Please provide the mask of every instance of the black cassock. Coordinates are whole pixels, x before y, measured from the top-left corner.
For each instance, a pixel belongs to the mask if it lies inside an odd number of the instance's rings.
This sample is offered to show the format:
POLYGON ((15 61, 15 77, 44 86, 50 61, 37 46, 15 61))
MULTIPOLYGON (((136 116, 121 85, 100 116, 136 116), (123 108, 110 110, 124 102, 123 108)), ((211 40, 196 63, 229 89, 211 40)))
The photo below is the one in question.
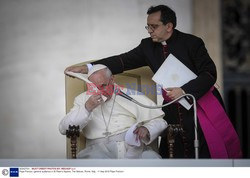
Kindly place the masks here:
MULTIPOLYGON (((185 92, 193 95, 197 100, 201 97, 215 84, 217 77, 216 68, 206 49, 203 40, 195 36, 181 32, 175 29, 171 37, 166 41, 168 54, 172 54, 191 70, 198 76, 196 79, 190 81, 181 87, 185 92)), ((113 74, 122 73, 123 71, 138 68, 144 66, 149 66, 154 73, 157 71, 165 59, 163 52, 163 47, 161 43, 156 43, 151 40, 151 38, 147 38, 142 40, 140 44, 137 47, 130 51, 119 55, 106 58, 94 62, 91 64, 103 64, 109 67, 113 74)), ((193 109, 187 110, 179 104, 173 104, 163 109, 165 115, 164 119, 170 124, 176 124, 181 122, 184 128, 185 140, 187 144, 183 144, 181 136, 177 136, 175 144, 174 155, 175 158, 194 158, 194 132, 193 109)), ((210 158, 210 155, 207 144, 199 124, 198 125, 198 132, 200 145, 199 146, 199 158, 210 158)), ((167 159, 168 155, 167 139, 163 135, 159 150, 162 157, 167 159)), ((223 102, 217 89, 213 89, 213 93, 223 106, 223 102)))

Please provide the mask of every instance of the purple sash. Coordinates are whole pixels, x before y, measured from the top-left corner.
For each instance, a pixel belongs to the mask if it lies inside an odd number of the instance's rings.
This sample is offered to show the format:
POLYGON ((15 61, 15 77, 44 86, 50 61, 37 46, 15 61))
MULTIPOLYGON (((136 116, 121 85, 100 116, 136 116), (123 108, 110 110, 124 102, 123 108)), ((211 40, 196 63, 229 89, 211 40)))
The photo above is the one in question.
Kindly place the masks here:
MULTIPOLYGON (((241 158, 242 156, 239 139, 237 134, 235 130, 223 108, 216 97, 212 94, 213 86, 209 92, 208 92, 202 97, 197 101, 197 114, 199 121, 201 127, 205 137, 210 152, 211 158, 241 158)), ((170 101, 170 98, 166 97, 166 93, 163 89, 163 96, 165 101, 170 101)))
POLYGON ((207 142, 211 157, 212 158, 241 158, 242 156, 239 139, 237 134, 235 130, 223 108, 217 99, 211 91, 213 88, 197 101, 198 105, 197 106, 197 113, 200 125, 203 131, 205 138, 207 142))

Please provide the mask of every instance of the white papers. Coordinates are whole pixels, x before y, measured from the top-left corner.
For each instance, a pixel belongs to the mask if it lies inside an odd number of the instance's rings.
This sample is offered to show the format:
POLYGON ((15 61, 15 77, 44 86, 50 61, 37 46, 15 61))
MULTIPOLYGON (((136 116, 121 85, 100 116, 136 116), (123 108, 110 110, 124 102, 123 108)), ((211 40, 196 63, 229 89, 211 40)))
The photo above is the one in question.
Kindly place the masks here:
MULTIPOLYGON (((98 91, 98 88, 97 87, 93 87, 95 86, 92 82, 88 80, 88 75, 86 74, 79 73, 75 73, 71 71, 66 71, 66 74, 71 75, 69 76, 75 77, 88 83, 91 84, 91 89, 95 91, 98 91)), ((107 97, 103 95, 101 95, 102 98, 104 102, 107 100, 107 97)))
POLYGON ((198 76, 194 73, 176 58, 174 55, 170 54, 169 55, 161 66, 155 74, 152 79, 157 83, 161 85, 163 85, 164 88, 175 87, 180 87, 185 84, 191 80, 196 78, 198 76))
POLYGON ((128 131, 126 133, 125 137, 125 141, 127 144, 139 147, 141 144, 140 140, 138 140, 140 139, 136 140, 136 134, 133 133, 134 131, 137 127, 138 123, 137 123, 133 125, 128 129, 128 131))
MULTIPOLYGON (((176 87, 180 87, 182 86, 191 80, 196 78, 198 76, 194 73, 176 58, 174 55, 170 54, 169 55, 165 60, 164 62, 155 74, 152 79, 153 80, 164 88, 176 87)), ((191 107, 191 105, 187 102, 185 98, 183 98, 177 102, 179 102, 181 104, 187 109, 189 110, 191 107)))

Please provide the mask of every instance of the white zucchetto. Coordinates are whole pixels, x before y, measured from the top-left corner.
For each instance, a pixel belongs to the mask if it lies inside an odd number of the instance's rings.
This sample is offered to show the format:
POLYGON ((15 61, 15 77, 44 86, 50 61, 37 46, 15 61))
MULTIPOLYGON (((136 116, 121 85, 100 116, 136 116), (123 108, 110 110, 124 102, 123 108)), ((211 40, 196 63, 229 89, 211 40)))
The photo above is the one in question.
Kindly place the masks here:
POLYGON ((108 67, 102 64, 95 64, 97 65, 93 65, 93 67, 89 70, 88 74, 88 78, 94 73, 102 69, 104 69, 108 67))

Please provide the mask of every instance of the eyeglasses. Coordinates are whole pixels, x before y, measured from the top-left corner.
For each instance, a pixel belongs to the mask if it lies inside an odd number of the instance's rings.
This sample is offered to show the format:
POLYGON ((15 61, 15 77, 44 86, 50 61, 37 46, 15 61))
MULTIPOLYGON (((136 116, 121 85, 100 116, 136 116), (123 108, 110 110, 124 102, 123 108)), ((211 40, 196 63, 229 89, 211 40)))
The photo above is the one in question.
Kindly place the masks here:
POLYGON ((145 26, 145 28, 148 32, 148 30, 154 31, 160 26, 164 24, 157 25, 159 24, 153 24, 151 25, 145 26))

